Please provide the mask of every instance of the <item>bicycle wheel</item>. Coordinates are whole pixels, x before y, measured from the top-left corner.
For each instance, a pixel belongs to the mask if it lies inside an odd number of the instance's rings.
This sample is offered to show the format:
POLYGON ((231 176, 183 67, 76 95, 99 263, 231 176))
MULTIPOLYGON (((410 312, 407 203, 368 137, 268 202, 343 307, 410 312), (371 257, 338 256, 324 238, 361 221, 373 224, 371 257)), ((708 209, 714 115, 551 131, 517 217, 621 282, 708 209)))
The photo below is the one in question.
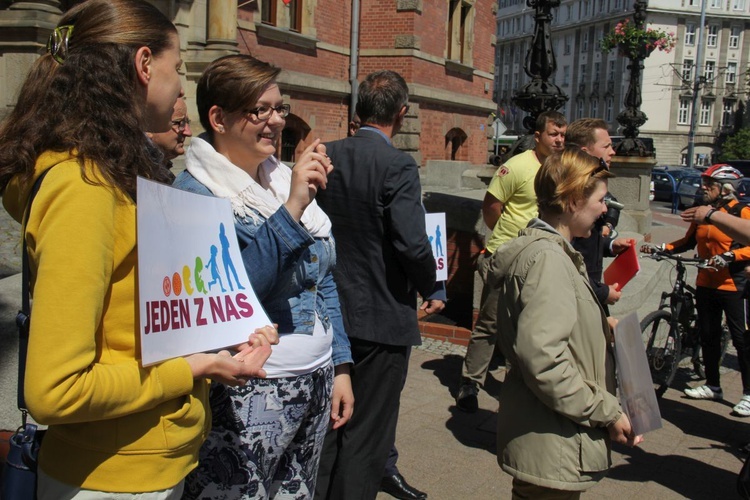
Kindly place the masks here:
POLYGON ((641 329, 652 379, 656 387, 657 397, 661 396, 671 383, 677 370, 681 345, 680 337, 671 329, 671 312, 664 310, 658 310, 647 315, 641 322, 641 329))

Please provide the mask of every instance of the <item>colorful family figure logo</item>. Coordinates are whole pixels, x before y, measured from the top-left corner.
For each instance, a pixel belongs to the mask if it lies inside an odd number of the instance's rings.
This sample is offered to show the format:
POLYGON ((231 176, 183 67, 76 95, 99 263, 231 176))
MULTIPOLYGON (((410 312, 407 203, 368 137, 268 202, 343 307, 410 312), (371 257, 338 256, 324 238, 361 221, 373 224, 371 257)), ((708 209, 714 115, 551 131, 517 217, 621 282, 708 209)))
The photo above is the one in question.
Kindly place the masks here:
POLYGON ((218 284, 222 292, 226 293, 225 282, 222 278, 221 269, 223 267, 226 283, 230 291, 235 291, 235 285, 238 290, 245 290, 245 286, 241 284, 230 254, 230 245, 223 222, 219 226, 219 243, 221 247, 221 267, 219 263, 219 248, 214 244, 210 246, 208 262, 204 265, 204 259, 200 256, 196 256, 193 268, 186 264, 182 269, 182 273, 175 272, 171 277, 164 277, 162 287, 164 295, 168 297, 173 293, 177 296, 181 295, 183 288, 189 297, 197 292, 205 295, 209 293, 214 285, 218 284), (206 268, 210 274, 210 281, 206 284, 203 273, 206 268))
POLYGON ((439 257, 444 256, 442 241, 442 234, 440 229, 440 225, 437 225, 435 231, 435 236, 430 235, 428 236, 429 242, 432 248, 434 257, 439 257))

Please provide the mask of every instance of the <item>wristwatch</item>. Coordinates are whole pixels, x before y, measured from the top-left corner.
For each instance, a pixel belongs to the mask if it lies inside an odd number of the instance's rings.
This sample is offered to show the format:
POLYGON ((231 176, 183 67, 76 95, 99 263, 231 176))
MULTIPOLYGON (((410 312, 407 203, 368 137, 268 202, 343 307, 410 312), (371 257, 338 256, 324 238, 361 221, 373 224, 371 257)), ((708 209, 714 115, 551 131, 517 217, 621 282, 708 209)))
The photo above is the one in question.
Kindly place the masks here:
POLYGON ((712 224, 710 220, 711 216, 718 210, 714 208, 711 208, 707 213, 704 218, 704 222, 710 225, 711 224, 712 224))

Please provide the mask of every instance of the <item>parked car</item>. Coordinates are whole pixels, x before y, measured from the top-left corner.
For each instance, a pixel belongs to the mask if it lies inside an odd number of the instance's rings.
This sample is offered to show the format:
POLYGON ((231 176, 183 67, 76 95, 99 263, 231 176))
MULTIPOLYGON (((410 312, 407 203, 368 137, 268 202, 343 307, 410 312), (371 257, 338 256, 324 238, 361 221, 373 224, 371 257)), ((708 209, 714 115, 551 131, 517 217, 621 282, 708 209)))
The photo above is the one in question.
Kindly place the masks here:
POLYGON ((679 208, 685 208, 693 206, 696 202, 700 203, 702 200, 701 181, 700 172, 694 171, 684 173, 677 187, 679 208))
POLYGON ((738 184, 737 189, 737 196, 739 201, 750 206, 750 178, 742 178, 738 184))
POLYGON ((652 172, 652 180, 654 184, 654 198, 655 200, 671 202, 673 185, 670 176, 674 178, 675 186, 676 187, 683 175, 687 170, 686 168, 678 167, 655 167, 652 172))

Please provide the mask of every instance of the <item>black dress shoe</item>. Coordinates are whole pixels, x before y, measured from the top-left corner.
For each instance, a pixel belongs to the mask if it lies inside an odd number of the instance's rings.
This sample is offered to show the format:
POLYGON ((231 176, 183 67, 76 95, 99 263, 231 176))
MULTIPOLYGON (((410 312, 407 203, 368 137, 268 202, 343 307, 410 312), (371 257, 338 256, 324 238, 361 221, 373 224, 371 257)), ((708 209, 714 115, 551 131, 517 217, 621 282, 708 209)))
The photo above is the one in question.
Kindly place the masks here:
POLYGON ((407 483, 401 474, 398 473, 394 475, 385 477, 381 480, 380 490, 398 499, 407 500, 423 500, 427 498, 427 494, 418 490, 407 483))

